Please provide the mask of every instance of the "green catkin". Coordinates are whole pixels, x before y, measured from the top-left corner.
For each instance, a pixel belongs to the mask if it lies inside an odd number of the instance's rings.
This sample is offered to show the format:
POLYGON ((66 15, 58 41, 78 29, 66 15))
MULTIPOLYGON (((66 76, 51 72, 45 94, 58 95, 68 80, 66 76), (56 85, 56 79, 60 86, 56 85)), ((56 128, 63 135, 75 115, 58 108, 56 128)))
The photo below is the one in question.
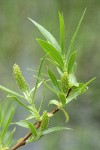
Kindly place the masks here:
POLYGON ((48 115, 46 111, 44 111, 42 116, 41 127, 40 125, 40 130, 43 131, 46 129, 47 129, 49 123, 49 119, 48 115))
POLYGON ((13 68, 13 72, 16 82, 21 90, 24 92, 26 92, 28 90, 28 86, 22 74, 18 65, 16 64, 14 64, 13 68))
POLYGON ((64 93, 68 93, 67 92, 69 88, 69 82, 68 75, 67 71, 65 72, 64 72, 61 78, 61 83, 62 89, 64 93))

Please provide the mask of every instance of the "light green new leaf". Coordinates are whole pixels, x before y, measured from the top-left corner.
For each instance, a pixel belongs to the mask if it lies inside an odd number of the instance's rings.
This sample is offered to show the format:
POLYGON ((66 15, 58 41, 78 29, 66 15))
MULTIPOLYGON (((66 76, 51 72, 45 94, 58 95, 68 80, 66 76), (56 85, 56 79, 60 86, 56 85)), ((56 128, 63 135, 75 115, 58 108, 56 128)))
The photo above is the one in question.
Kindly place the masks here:
POLYGON ((2 110, 1 101, 0 103, 0 125, 1 127, 2 119, 2 110))
POLYGON ((63 127, 55 126, 57 127, 53 127, 48 129, 44 131, 43 130, 43 135, 44 135, 54 132, 64 130, 73 130, 71 128, 63 127))
POLYGON ((37 131, 34 125, 31 123, 24 120, 21 120, 23 121, 12 123, 18 125, 22 127, 30 129, 30 130, 32 133, 33 134, 36 136, 37 136, 37 131))
POLYGON ((60 98, 62 104, 65 105, 66 103, 66 98, 65 94, 60 92, 59 94, 59 98, 60 98))
POLYGON ((7 141, 6 146, 8 146, 9 147, 11 143, 12 137, 16 129, 15 127, 10 133, 7 141))
POLYGON ((32 96, 33 102, 34 100, 34 99, 38 86, 39 88, 40 81, 39 83, 39 78, 40 78, 43 64, 47 55, 45 55, 41 60, 39 67, 38 72, 36 83, 34 89, 32 96))
POLYGON ((37 39, 39 43, 44 50, 54 61, 60 65, 60 67, 64 68, 62 67, 64 67, 63 59, 61 55, 57 50, 58 49, 54 49, 56 48, 54 47, 49 43, 46 41, 39 39, 37 39))
POLYGON ((37 117, 35 113, 34 115, 33 113, 29 115, 25 120, 29 120, 37 117))
POLYGON ((49 104, 53 104, 59 107, 60 106, 60 102, 56 100, 51 100, 50 99, 49 104))
POLYGON ((81 24, 85 14, 86 10, 87 9, 85 9, 79 22, 75 32, 71 40, 68 50, 67 54, 67 58, 68 58, 70 54, 73 49, 73 45, 75 41, 77 35, 81 24))
POLYGON ((87 88, 88 87, 84 85, 86 84, 80 83, 78 87, 76 87, 76 86, 72 88, 72 90, 66 100, 66 104, 73 100, 79 95, 85 92, 87 88))
POLYGON ((16 92, 9 89, 1 85, 0 84, 0 89, 5 91, 10 94, 20 97, 25 99, 25 97, 21 95, 16 92))
POLYGON ((8 95, 8 97, 10 97, 17 101, 20 105, 27 109, 31 111, 34 111, 32 109, 20 101, 16 96, 12 95, 8 95))
POLYGON ((60 108, 63 112, 65 116, 66 120, 67 123, 69 120, 69 116, 67 112, 64 108, 60 108))
POLYGON ((56 91, 60 91, 61 90, 58 82, 56 76, 52 73, 54 72, 51 72, 48 68, 48 74, 52 82, 53 87, 55 90, 56 91))
POLYGON ((88 86, 90 83, 96 79, 96 77, 95 77, 91 79, 86 83, 85 84, 84 86, 88 86))
POLYGON ((76 78, 74 74, 69 74, 69 80, 70 86, 74 86, 78 87, 79 85, 79 84, 76 80, 76 78))
POLYGON ((30 18, 28 18, 40 31, 42 34, 47 40, 48 41, 54 46, 52 47, 54 47, 59 51, 61 51, 60 47, 58 43, 55 38, 50 34, 52 33, 50 33, 42 26, 30 18))
POLYGON ((64 53, 64 49, 65 43, 64 44, 65 40, 65 27, 64 23, 63 12, 62 15, 59 11, 59 15, 60 27, 60 43, 62 54, 64 53))
POLYGON ((76 53, 78 51, 74 51, 71 55, 68 62, 68 67, 67 71, 68 69, 68 74, 69 74, 73 73, 73 69, 75 61, 76 53))
POLYGON ((5 121, 5 125, 0 136, 1 140, 3 138, 8 128, 8 126, 9 126, 14 113, 14 110, 12 108, 11 111, 10 111, 8 119, 5 121))
POLYGON ((84 84, 82 83, 81 82, 77 88, 76 86, 74 87, 73 88, 66 100, 66 104, 73 100, 78 96, 84 93, 88 88, 87 86, 94 80, 97 78, 93 78, 86 83, 84 84))

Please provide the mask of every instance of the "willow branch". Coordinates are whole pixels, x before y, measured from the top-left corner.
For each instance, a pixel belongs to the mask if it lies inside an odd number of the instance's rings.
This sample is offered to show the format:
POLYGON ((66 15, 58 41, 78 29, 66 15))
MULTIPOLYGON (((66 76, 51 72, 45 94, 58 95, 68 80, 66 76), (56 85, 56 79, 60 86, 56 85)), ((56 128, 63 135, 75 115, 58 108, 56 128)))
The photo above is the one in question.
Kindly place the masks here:
MULTIPOLYGON (((30 136, 31 138, 32 132, 30 132, 24 136, 20 142, 19 142, 11 148, 11 150, 15 150, 19 148, 20 147, 25 145, 28 138, 29 140, 30 136)), ((59 111, 59 108, 58 107, 54 108, 51 112, 47 113, 50 115, 51 113, 51 116, 55 114, 55 113, 59 111)), ((34 125, 37 130, 40 126, 41 124, 41 122, 40 121, 37 121, 34 125)), ((71 91, 71 89, 69 89, 67 94, 66 97, 66 99, 69 95, 71 91)))
MULTIPOLYGON (((20 141, 15 145, 11 148, 11 150, 15 150, 22 146, 24 146, 26 144, 26 140, 27 140, 31 137, 32 133, 33 132, 30 132, 24 136, 21 141, 20 141)), ((59 108, 57 106, 55 109, 48 113, 52 115, 59 111, 59 108)), ((41 124, 41 122, 40 121, 37 121, 34 125, 37 130, 40 126, 41 124)))

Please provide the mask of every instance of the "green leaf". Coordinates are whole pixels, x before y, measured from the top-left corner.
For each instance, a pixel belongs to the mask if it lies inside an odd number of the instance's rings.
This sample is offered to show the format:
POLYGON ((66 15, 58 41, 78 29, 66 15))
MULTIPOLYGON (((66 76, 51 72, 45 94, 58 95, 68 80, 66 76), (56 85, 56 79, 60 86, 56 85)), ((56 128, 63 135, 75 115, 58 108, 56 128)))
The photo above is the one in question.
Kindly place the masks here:
POLYGON ((33 134, 36 136, 37 136, 37 131, 34 125, 31 123, 24 120, 23 121, 12 123, 18 125, 22 127, 30 129, 30 130, 32 133, 33 134))
POLYGON ((55 100, 51 100, 50 99, 49 104, 53 104, 59 107, 61 105, 59 101, 55 100))
POLYGON ((64 48, 65 44, 64 46, 65 42, 64 44, 65 40, 65 27, 64 23, 63 12, 62 15, 59 11, 59 15, 60 27, 60 44, 62 52, 63 54, 64 52, 64 48))
POLYGON ((70 87, 74 86, 78 87, 79 85, 79 84, 76 80, 76 78, 74 74, 70 74, 69 77, 69 81, 70 87))
POLYGON ((0 103, 0 126, 1 128, 2 118, 2 110, 1 101, 0 103))
POLYGON ((77 35, 81 24, 85 14, 86 10, 86 7, 79 22, 75 32, 71 40, 68 50, 67 54, 67 58, 68 58, 70 54, 73 49, 73 45, 75 41, 77 35))
POLYGON ((67 123, 69 120, 69 116, 67 112, 64 108, 60 108, 63 112, 65 116, 66 120, 67 123))
POLYGON ((10 97, 17 101, 20 105, 27 109, 31 111, 34 111, 32 109, 20 101, 17 97, 12 95, 8 95, 8 97, 10 97))
MULTIPOLYGON (((33 87, 30 92, 30 96, 33 92, 34 94, 35 87, 33 87)), ((38 84, 37 88, 39 88, 41 86, 42 82, 41 80, 38 84)), ((39 78, 38 77, 38 79, 39 79, 39 78)))
POLYGON ((57 69, 58 67, 60 71, 63 72, 63 70, 62 66, 61 66, 56 62, 50 58, 47 58, 47 60, 53 64, 53 66, 54 64, 57 69))
POLYGON ((75 99, 76 99, 76 97, 80 95, 86 91, 87 90, 87 86, 85 84, 81 83, 80 82, 78 87, 76 87, 76 86, 72 88, 72 90, 66 100, 66 104, 75 99))
POLYGON ((73 130, 71 128, 63 127, 55 126, 57 127, 53 127, 48 129, 44 131, 43 130, 43 135, 44 135, 54 132, 64 130, 73 130))
POLYGON ((52 33, 50 33, 42 26, 30 18, 28 18, 40 31, 42 34, 47 40, 48 41, 53 45, 53 48, 54 46, 56 50, 57 49, 59 51, 61 51, 60 47, 58 43, 55 38, 50 34, 52 33))
POLYGON ((41 60, 38 71, 38 75, 37 76, 38 78, 37 78, 34 90, 32 96, 33 102, 34 100, 34 99, 37 89, 38 88, 40 83, 39 80, 39 79, 41 75, 42 67, 44 62, 47 55, 45 55, 41 60))
POLYGON ((85 84, 84 86, 86 86, 90 84, 90 83, 96 79, 96 77, 95 77, 91 79, 86 83, 85 84))
POLYGON ((52 82, 53 87, 55 90, 56 91, 61 91, 61 90, 56 77, 53 73, 54 72, 51 72, 48 68, 48 74, 52 82))
POLYGON ((76 53, 78 51, 74 51, 71 55, 68 62, 68 67, 67 71, 68 69, 68 74, 69 74, 73 73, 73 69, 75 61, 76 53))
POLYGON ((28 126, 32 133, 36 138, 37 135, 37 131, 35 127, 32 123, 25 121, 24 121, 28 126))
POLYGON ((60 67, 64 68, 62 67, 64 67, 63 59, 61 55, 57 50, 58 49, 54 49, 56 48, 54 47, 49 43, 46 41, 39 39, 37 39, 39 43, 46 53, 56 62, 60 65, 60 67))
POLYGON ((0 84, 0 89, 5 91, 13 95, 26 99, 25 97, 21 95, 16 92, 9 89, 1 85, 0 84))
POLYGON ((24 120, 30 120, 37 117, 36 116, 36 115, 31 114, 24 120))
MULTIPOLYGON (((3 138, 8 128, 8 126, 9 126, 14 113, 14 110, 12 108, 9 114, 8 120, 5 121, 5 125, 3 130, 2 131, 1 136, 0 134, 1 140, 3 138)), ((4 118, 3 117, 3 119, 4 119, 4 118)))
POLYGON ((12 137, 16 129, 15 127, 10 133, 7 141, 6 145, 9 147, 11 143, 12 137))
POLYGON ((66 103, 66 97, 64 93, 59 93, 59 96, 62 104, 65 105, 66 103))

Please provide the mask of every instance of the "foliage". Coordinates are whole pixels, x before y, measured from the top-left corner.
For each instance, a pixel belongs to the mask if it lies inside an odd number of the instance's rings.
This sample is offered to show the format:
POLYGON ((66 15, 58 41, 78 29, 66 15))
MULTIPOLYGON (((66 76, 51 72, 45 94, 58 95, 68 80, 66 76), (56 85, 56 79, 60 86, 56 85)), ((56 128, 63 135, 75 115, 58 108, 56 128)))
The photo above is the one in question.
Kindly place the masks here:
MULTIPOLYGON (((43 136, 52 132, 62 130, 71 130, 70 128, 64 127, 50 127, 48 126, 50 118, 55 114, 53 113, 48 113, 45 109, 42 114, 41 116, 40 112, 42 108, 42 105, 44 98, 41 101, 39 109, 36 105, 35 100, 35 98, 37 90, 42 84, 48 88, 50 90, 57 95, 58 99, 55 99, 49 100, 49 104, 53 104, 56 105, 57 110, 61 110, 64 114, 68 123, 69 118, 68 114, 65 109, 65 107, 70 101, 74 100, 80 95, 84 93, 88 88, 87 86, 92 82, 95 78, 92 79, 86 83, 81 83, 77 82, 75 74, 76 68, 76 64, 75 60, 77 52, 78 51, 74 51, 74 47, 73 46, 80 26, 84 16, 86 9, 85 10, 79 22, 76 30, 71 40, 71 41, 67 51, 65 45, 65 28, 63 14, 59 12, 60 32, 60 42, 57 42, 57 41, 50 32, 49 32, 42 26, 36 22, 29 18, 29 19, 40 31, 45 38, 46 40, 37 39, 38 42, 46 54, 41 60, 40 63, 37 75, 37 79, 35 85, 32 89, 30 89, 28 84, 24 78, 20 69, 18 65, 14 64, 13 68, 13 72, 15 79, 16 82, 22 92, 22 95, 16 92, 4 87, 5 86, 0 85, 0 89, 5 91, 8 92, 8 97, 10 97, 23 107, 29 112, 29 116, 25 119, 18 122, 14 122, 13 124, 16 124, 22 127, 27 128, 31 131, 32 135, 32 136, 27 139, 27 143, 39 140, 43 136), (60 77, 58 78, 50 68, 48 68, 46 76, 48 77, 46 79, 42 79, 42 68, 43 64, 46 60, 47 59, 54 65, 57 70, 60 77), (37 128, 35 123, 33 126, 33 119, 34 121, 39 122, 39 126, 37 128), (27 120, 32 120, 30 121, 27 120), (38 130, 36 129, 39 128, 38 130)), ((12 111, 11 110, 10 115, 11 115, 8 120, 8 122, 1 135, 1 139, 2 139, 11 119, 10 119, 12 115, 12 111)), ((21 138, 19 141, 22 140, 21 138)))
POLYGON ((8 130, 9 124, 10 126, 11 120, 12 118, 14 113, 14 109, 13 109, 9 107, 8 109, 9 104, 8 106, 8 103, 3 106, 3 103, 2 105, 0 101, 0 150, 5 150, 9 149, 9 145, 10 146, 12 142, 12 138, 15 131, 15 128, 11 131, 8 130))

